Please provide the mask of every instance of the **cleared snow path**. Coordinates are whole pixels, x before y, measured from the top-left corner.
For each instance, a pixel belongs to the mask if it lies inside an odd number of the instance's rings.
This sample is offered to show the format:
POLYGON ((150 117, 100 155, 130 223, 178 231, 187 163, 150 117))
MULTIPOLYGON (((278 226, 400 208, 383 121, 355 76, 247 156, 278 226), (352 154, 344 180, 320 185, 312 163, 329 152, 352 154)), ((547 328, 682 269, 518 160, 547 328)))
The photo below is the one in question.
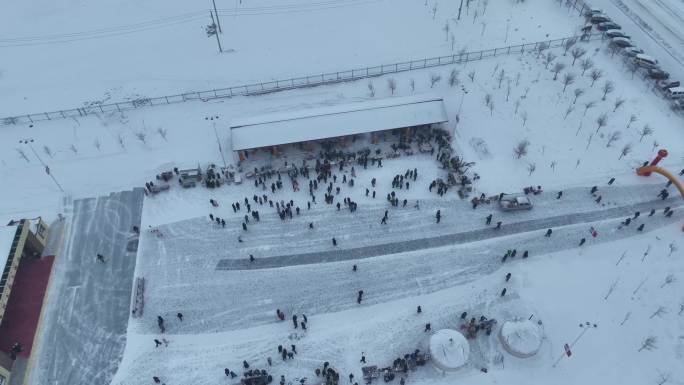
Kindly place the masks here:
POLYGON ((661 211, 666 207, 679 203, 679 197, 664 200, 659 199, 637 204, 628 205, 590 212, 571 213, 552 217, 521 221, 502 226, 500 230, 494 230, 493 226, 470 231, 438 236, 349 249, 335 250, 276 256, 259 259, 252 263, 245 259, 222 259, 217 266, 217 270, 241 270, 273 268, 296 265, 331 262, 374 257, 378 256, 478 241, 515 234, 558 227, 627 217, 638 211, 647 215, 652 208, 661 211))
POLYGON ((106 197, 78 200, 74 202, 74 211, 70 221, 69 235, 62 255, 57 256, 49 290, 42 334, 40 338, 33 368, 32 383, 40 384, 71 385, 108 384, 115 373, 124 350, 137 248, 137 241, 131 234, 132 225, 140 226, 143 200, 143 189, 110 194, 106 197), (105 255, 106 263, 96 262, 97 253, 105 255))

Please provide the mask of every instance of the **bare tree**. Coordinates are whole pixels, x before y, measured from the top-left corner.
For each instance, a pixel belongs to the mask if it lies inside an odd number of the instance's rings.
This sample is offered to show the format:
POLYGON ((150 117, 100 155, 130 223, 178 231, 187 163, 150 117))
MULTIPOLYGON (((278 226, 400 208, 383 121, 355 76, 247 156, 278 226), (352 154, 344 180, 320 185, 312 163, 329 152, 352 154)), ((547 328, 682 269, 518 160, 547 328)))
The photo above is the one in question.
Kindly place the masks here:
POLYGON ((99 151, 101 150, 101 143, 99 139, 95 139, 94 143, 93 143, 96 149, 99 151))
POLYGON ((369 82, 367 85, 367 87, 369 91, 369 95, 370 97, 374 97, 375 95, 375 90, 374 86, 372 82, 369 82))
POLYGON ((586 116, 587 111, 592 108, 596 106, 596 102, 594 101, 590 101, 586 103, 584 103, 584 106, 585 108, 583 116, 586 116))
POLYGON ((491 116, 493 115, 494 103, 493 101, 489 103, 490 115, 491 116))
POLYGON ((525 127, 528 119, 528 113, 526 111, 522 111, 521 114, 521 118, 523 122, 523 127, 525 127))
POLYGON ((576 61, 576 60, 580 58, 586 54, 586 50, 581 47, 576 47, 571 50, 571 54, 573 58, 572 65, 573 67, 576 61))
POLYGON ((459 84, 459 78, 458 80, 459 72, 459 71, 455 69, 452 69, 448 81, 450 86, 453 87, 459 84))
POLYGON ((521 73, 519 71, 516 75, 516 79, 515 83, 516 87, 520 84, 519 83, 521 77, 521 73))
POLYGON ((606 100, 606 96, 613 91, 614 91, 614 83, 611 81, 605 81, 602 87, 603 95, 602 100, 606 100))
POLYGON ((390 77, 387 81, 387 85, 390 91, 391 91, 391 96, 392 94, 393 96, 397 86, 395 79, 391 78, 390 77))
POLYGON ((511 79, 509 79, 507 80, 506 97, 506 101, 509 101, 509 99, 511 91, 511 79))
POLYGON ((674 274, 670 274, 666 276, 666 277, 663 284, 659 287, 661 288, 666 287, 664 286, 674 283, 672 282, 676 282, 676 278, 674 274))
POLYGON ((567 55, 568 50, 569 50, 576 44, 577 40, 576 38, 569 38, 571 39, 567 39, 563 44, 564 52, 563 56, 567 55))
POLYGON ((581 61, 580 65, 582 69, 582 71, 581 75, 584 76, 585 72, 589 69, 593 67, 594 63, 593 62, 590 58, 585 58, 581 61))
POLYGON ((528 148, 530 144, 529 140, 525 139, 521 140, 521 142, 520 140, 514 148, 514 154, 516 155, 517 159, 519 159, 524 156, 526 156, 528 152, 528 148))
POLYGON ((437 8, 438 4, 436 2, 433 6, 432 10, 433 20, 435 19, 438 7, 437 8))
POLYGON ((547 53, 544 57, 543 61, 545 65, 545 69, 548 69, 548 66, 555 60, 557 56, 552 52, 547 52, 547 53))
POLYGON ((614 290, 616 286, 619 281, 620 280, 617 280, 613 281, 607 293, 604 297, 604 300, 607 300, 614 290))
POLYGON ((668 382, 670 378, 670 374, 668 373, 664 373, 659 371, 657 381, 657 385, 663 385, 667 382, 668 382))
POLYGON ((674 252, 678 250, 675 243, 673 242, 672 241, 669 245, 669 252, 668 257, 671 256, 674 252))
POLYGON ((639 142, 641 142, 642 141, 644 137, 652 135, 654 132, 653 128, 651 128, 647 123, 639 132, 640 138, 639 142))
POLYGON ((475 75, 475 71, 472 71, 468 73, 468 78, 470 78, 471 82, 474 82, 475 75))
POLYGON ((576 104, 577 99, 585 93, 585 91, 584 90, 580 88, 576 88, 574 91, 574 95, 575 97, 573 101, 573 104, 576 104))
POLYGON ((118 134, 117 139, 119 144, 122 149, 125 149, 125 142, 123 137, 122 134, 118 134))
MULTIPOLYGON (((443 29, 445 32, 445 38, 447 42, 449 39, 449 35, 450 27, 448 19, 446 22, 445 20, 445 24, 443 28, 443 29)), ((453 43, 452 45, 452 51, 453 49, 453 43)))
POLYGON ((567 86, 573 84, 575 81, 575 75, 571 73, 565 73, 563 77, 562 82, 564 86, 563 90, 563 94, 566 90, 567 86))
POLYGON ((515 104, 514 115, 517 115, 517 113, 521 103, 519 99, 517 100, 516 100, 515 104))
POLYGON ((592 81, 590 86, 593 87, 594 83, 598 80, 603 77, 603 73, 602 71, 597 69, 593 69, 590 74, 592 81))
POLYGON ((574 112, 574 106, 572 105, 570 105, 566 110, 564 117, 564 120, 566 120, 569 115, 573 110, 574 112))
POLYGON ((162 127, 158 127, 157 129, 157 133, 161 136, 164 141, 169 141, 167 140, 168 130, 162 127))
POLYGON ((632 149, 632 144, 630 143, 628 143, 623 146, 619 159, 619 160, 630 153, 631 153, 632 149))
POLYGON ((410 79, 409 84, 410 90, 412 94, 415 90, 415 81, 414 79, 410 79))
POLYGON ((485 106, 489 107, 489 106, 492 102, 492 95, 488 93, 487 93, 484 100, 485 102, 485 106))
POLYGON ((534 172, 536 169, 536 163, 532 162, 533 163, 529 163, 527 167, 527 171, 529 172, 528 176, 531 176, 534 172))
POLYGON ((682 315, 684 312, 684 301, 680 302, 680 309, 678 313, 678 315, 682 315))
POLYGON ((614 103, 614 107, 613 112, 614 112, 624 104, 626 100, 622 98, 617 98, 614 103))
POLYGON ((607 148, 611 147, 613 143, 621 139, 621 133, 618 131, 614 131, 609 135, 608 140, 606 146, 607 148))
POLYGON ((501 84, 503 80, 505 77, 505 73, 504 69, 501 69, 497 76, 498 86, 499 89, 501 89, 501 84))
POLYGON ((645 339, 642 342, 641 346, 638 351, 640 352, 643 350, 653 350, 657 348, 656 344, 658 339, 654 336, 650 336, 645 339))
POLYGON ((441 79, 441 76, 436 74, 431 74, 430 77, 430 88, 433 88, 437 82, 438 83, 441 79))
POLYGON ((667 313, 667 309, 663 306, 659 306, 655 312, 649 317, 649 319, 653 319, 655 317, 661 317, 662 315, 667 313))
POLYGON ((454 51, 456 39, 454 34, 452 33, 450 36, 451 48, 452 53, 454 51))
POLYGON ((560 72, 565 68, 565 64, 558 62, 556 64, 555 62, 553 69, 552 67, 552 71, 554 74, 553 81, 557 80, 557 77, 560 72))
POLYGON ((634 114, 633 113, 630 117, 627 125, 626 128, 628 128, 630 127, 632 123, 636 122, 638 119, 636 115, 634 114))
POLYGON ((48 157, 53 158, 53 153, 51 149, 46 145, 44 145, 43 148, 44 153, 48 156, 48 157))
POLYGON ((654 140, 652 144, 652 151, 651 149, 652 153, 659 145, 659 143, 658 142, 654 140))
POLYGON ((138 139, 141 143, 146 144, 146 133, 142 132, 138 132, 134 134, 137 140, 138 139))
POLYGON ((26 154, 24 150, 19 148, 15 148, 15 149, 21 158, 25 160, 28 163, 30 163, 30 161, 26 154))
POLYGON ((69 148, 76 156, 78 154, 78 150, 76 146, 73 144, 71 144, 69 148))
POLYGON ((600 115, 599 115, 596 120, 597 126, 597 134, 601 127, 603 127, 606 126, 607 122, 607 115, 608 114, 604 113, 600 115))
POLYGON ((458 52, 459 60, 459 62, 463 62, 463 56, 466 56, 466 62, 468 58, 466 55, 467 53, 467 46, 463 46, 458 52))
POLYGON ((549 48, 549 44, 545 42, 541 42, 537 44, 536 48, 537 56, 537 60, 545 50, 549 48))
POLYGON ((621 326, 623 325, 627 322, 631 315, 631 312, 627 312, 624 317, 620 324, 621 326))

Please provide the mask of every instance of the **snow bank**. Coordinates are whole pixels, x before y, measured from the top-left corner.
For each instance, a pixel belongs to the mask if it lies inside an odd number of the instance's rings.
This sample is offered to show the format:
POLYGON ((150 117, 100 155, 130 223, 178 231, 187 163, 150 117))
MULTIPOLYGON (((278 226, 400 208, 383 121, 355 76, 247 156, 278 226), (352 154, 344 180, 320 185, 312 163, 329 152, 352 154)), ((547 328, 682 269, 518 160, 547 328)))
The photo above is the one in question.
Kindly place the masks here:
POLYGON ((537 324, 529 320, 523 320, 519 321, 506 321, 502 326, 499 333, 499 338, 505 350, 516 357, 523 358, 527 358, 535 355, 539 350, 541 346, 543 336, 542 331, 537 324))
POLYGON ((454 371, 459 369, 467 363, 470 352, 469 344, 465 337, 458 331, 451 329, 441 329, 430 337, 429 346, 430 355, 434 366, 440 370, 445 371, 454 371))

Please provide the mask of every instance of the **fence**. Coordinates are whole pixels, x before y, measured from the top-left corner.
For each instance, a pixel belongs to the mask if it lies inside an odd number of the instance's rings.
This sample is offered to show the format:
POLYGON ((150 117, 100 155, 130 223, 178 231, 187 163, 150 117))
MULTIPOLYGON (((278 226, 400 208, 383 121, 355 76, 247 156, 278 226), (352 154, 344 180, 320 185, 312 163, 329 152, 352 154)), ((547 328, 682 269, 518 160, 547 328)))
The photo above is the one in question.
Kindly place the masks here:
MULTIPOLYGON (((28 124, 40 121, 84 117, 90 115, 119 112, 151 106, 172 104, 190 101, 206 101, 214 99, 263 94, 288 90, 357 80, 408 71, 481 60, 502 55, 521 54, 534 51, 540 48, 554 48, 561 47, 569 40, 594 40, 600 38, 601 34, 590 34, 581 36, 573 36, 564 38, 471 52, 464 52, 450 55, 377 66, 274 81, 256 83, 238 86, 150 98, 142 98, 114 103, 102 104, 94 103, 88 106, 72 109, 13 116, 0 119, 0 125, 23 124, 28 124)), ((582 0, 569 0, 577 2, 582 0)))

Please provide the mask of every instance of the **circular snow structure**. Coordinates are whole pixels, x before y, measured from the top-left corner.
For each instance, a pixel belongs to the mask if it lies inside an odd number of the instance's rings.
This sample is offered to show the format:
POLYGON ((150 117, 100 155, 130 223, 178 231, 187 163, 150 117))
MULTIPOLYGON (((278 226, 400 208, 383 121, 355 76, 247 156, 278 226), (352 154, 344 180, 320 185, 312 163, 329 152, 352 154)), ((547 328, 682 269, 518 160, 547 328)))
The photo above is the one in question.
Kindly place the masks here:
POLYGON ((505 350, 512 355, 521 358, 526 358, 534 356, 539 350, 541 346, 543 338, 543 334, 541 328, 535 323, 529 320, 518 320, 516 321, 507 321, 503 323, 498 335, 501 342, 505 350))
POLYGON ((444 371, 455 371, 463 367, 468 361, 470 350, 469 344, 465 337, 458 331, 451 329, 442 329, 433 334, 430 338, 429 343, 429 350, 432 363, 438 369, 444 371))

